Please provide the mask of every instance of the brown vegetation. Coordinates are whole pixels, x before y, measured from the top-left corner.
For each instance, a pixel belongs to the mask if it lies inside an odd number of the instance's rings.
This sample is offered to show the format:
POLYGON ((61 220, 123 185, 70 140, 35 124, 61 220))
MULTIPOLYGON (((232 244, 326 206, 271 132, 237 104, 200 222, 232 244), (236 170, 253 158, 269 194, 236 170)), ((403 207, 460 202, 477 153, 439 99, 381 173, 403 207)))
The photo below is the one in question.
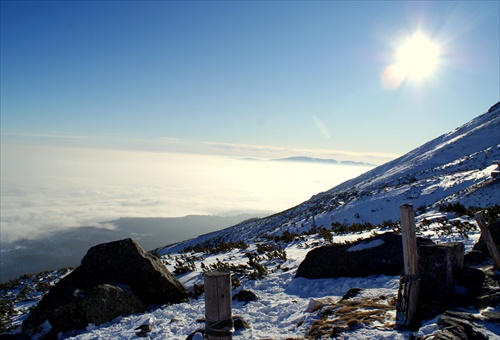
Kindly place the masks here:
POLYGON ((380 297, 373 299, 363 298, 355 300, 341 300, 332 304, 322 306, 322 310, 320 314, 320 319, 313 323, 308 332, 308 338, 321 338, 325 336, 335 336, 340 333, 365 327, 376 328, 394 328, 394 314, 396 310, 394 299, 388 300, 384 297, 380 297))

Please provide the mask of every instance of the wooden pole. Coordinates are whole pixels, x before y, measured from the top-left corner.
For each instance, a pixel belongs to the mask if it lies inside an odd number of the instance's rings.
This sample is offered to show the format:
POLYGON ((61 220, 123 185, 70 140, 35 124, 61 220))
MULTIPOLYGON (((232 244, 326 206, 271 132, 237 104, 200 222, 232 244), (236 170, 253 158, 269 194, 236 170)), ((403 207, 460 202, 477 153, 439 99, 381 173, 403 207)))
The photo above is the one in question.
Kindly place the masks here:
POLYGON ((494 263, 494 267, 500 268, 500 256, 497 248, 492 237, 489 229, 487 226, 483 216, 483 212, 479 210, 474 216, 480 228, 482 237, 486 244, 489 252, 494 263))
POLYGON ((230 272, 225 272, 216 271, 205 273, 204 278, 205 304, 205 332, 207 339, 214 340, 231 340, 233 331, 232 308, 231 281, 230 272))
POLYGON ((420 321, 418 315, 418 301, 419 291, 418 268, 418 259, 414 215, 413 206, 408 204, 404 204, 400 208, 402 239, 404 262, 404 269, 405 273, 404 280, 404 297, 405 311, 404 319, 410 328, 418 328, 420 325, 420 321))

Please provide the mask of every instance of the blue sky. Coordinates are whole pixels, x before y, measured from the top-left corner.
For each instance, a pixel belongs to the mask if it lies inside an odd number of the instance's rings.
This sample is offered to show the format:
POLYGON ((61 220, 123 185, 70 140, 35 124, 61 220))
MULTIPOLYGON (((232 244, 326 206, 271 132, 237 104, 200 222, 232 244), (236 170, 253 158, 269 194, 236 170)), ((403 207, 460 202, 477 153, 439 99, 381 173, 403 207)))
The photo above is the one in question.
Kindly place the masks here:
POLYGON ((498 1, 432 2, 359 1, 305 2, 278 1, 264 2, 68 1, 1 1, 1 115, 2 143, 30 143, 93 147, 211 153, 266 157, 299 155, 385 162, 463 124, 485 111, 500 99, 500 46, 500 6, 498 1), (417 31, 427 36, 440 50, 439 60, 432 74, 417 82, 406 79, 395 88, 387 88, 380 79, 384 69, 395 62, 395 50, 417 31))

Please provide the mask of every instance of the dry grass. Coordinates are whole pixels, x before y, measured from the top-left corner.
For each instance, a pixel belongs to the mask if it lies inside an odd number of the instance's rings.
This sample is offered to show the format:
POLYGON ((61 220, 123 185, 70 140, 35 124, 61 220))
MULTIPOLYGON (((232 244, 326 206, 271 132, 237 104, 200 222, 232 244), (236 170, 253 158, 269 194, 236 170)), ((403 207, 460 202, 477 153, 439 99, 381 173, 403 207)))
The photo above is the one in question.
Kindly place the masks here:
POLYGON ((387 300, 379 298, 374 299, 362 298, 354 300, 341 300, 335 303, 327 305, 323 305, 319 320, 315 321, 309 330, 308 334, 308 338, 321 338, 326 336, 333 337, 343 332, 355 330, 359 328, 394 328, 394 314, 396 309, 394 300, 387 300))

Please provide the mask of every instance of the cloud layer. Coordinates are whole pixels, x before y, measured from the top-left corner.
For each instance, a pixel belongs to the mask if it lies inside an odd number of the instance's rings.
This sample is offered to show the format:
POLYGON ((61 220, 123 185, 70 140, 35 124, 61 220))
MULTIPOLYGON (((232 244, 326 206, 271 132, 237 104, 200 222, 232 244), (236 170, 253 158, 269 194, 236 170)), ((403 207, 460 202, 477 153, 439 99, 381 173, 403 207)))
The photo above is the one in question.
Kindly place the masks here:
POLYGON ((122 217, 174 217, 192 214, 225 214, 256 211, 281 211, 306 200, 311 196, 332 187, 369 169, 365 167, 345 166, 326 164, 287 163, 244 160, 220 156, 93 149, 67 148, 3 144, 2 150, 1 217, 1 240, 7 242, 22 237, 34 238, 47 231, 71 227, 91 226, 122 217))

